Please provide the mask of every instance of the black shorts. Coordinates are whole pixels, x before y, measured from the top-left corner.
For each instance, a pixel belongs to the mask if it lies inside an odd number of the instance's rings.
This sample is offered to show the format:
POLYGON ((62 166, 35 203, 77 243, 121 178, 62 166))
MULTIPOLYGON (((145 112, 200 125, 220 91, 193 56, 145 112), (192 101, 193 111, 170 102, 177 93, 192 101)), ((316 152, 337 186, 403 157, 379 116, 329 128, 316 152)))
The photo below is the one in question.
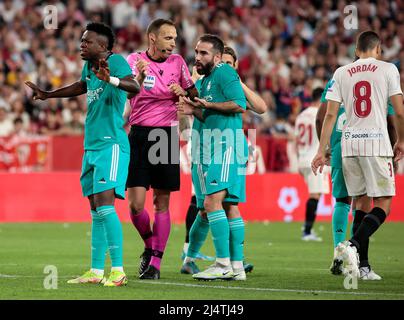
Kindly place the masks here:
POLYGON ((180 187, 179 142, 177 127, 147 127, 134 125, 131 128, 129 135, 130 149, 130 159, 128 175, 126 186, 127 188, 138 187, 145 187, 148 191, 150 186, 154 189, 160 189, 174 191, 178 191, 180 187))

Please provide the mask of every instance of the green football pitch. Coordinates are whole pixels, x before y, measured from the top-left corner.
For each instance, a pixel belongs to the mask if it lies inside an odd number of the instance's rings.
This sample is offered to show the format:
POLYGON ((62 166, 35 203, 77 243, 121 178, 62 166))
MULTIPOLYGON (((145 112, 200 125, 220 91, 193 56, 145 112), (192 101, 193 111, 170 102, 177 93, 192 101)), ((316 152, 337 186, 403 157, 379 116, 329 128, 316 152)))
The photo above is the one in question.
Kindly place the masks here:
MULTIPOLYGON (((301 223, 247 223, 245 250, 247 260, 256 266, 245 282, 228 281, 200 282, 179 273, 181 262, 180 258, 185 232, 184 225, 173 225, 162 267, 161 279, 157 281, 140 281, 137 277, 139 257, 142 251, 142 242, 131 224, 124 224, 124 256, 125 270, 130 280, 126 287, 108 288, 98 285, 69 285, 65 282, 72 277, 81 274, 89 268, 90 254, 90 223, 31 223, 29 224, 0 224, 0 299, 162 299, 166 300, 227 299, 263 299, 267 300, 290 299, 404 299, 404 223, 386 223, 371 239, 369 257, 374 270, 383 277, 383 281, 357 281, 357 289, 345 289, 344 283, 354 285, 350 280, 343 277, 330 275, 329 268, 332 257, 332 242, 331 225, 327 223, 317 223, 315 229, 323 239, 322 243, 304 242, 300 239, 301 223), (58 289, 48 288, 51 284, 58 289)), ((206 254, 214 255, 212 243, 210 235, 202 251, 206 254)), ((209 262, 197 262, 201 269, 209 265, 209 262)))

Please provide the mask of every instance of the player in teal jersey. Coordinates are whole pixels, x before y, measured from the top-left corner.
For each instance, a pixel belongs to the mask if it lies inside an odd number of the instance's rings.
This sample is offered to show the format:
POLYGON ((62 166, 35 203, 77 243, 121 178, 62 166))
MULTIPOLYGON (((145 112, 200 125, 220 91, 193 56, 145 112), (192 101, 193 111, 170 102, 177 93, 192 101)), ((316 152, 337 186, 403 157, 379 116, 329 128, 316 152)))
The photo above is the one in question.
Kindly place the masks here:
POLYGON ((102 283, 106 286, 121 286, 127 284, 127 278, 123 269, 122 245, 123 239, 121 224, 114 207, 115 198, 124 199, 129 162, 129 144, 127 136, 123 128, 124 122, 123 113, 128 91, 135 94, 140 90, 140 82, 133 78, 131 70, 127 62, 122 56, 112 53, 114 41, 114 35, 110 27, 101 23, 89 23, 81 39, 80 52, 82 58, 85 62, 80 80, 68 86, 52 91, 44 91, 31 82, 26 83, 33 91, 33 99, 41 99, 71 97, 87 93, 87 104, 88 110, 85 123, 84 152, 82 167, 81 180, 83 195, 88 197, 91 209, 92 220, 91 259, 91 269, 79 277, 68 281, 73 284, 82 283, 102 283), (109 248, 112 265, 111 272, 108 279, 104 278, 105 255, 109 248))
MULTIPOLYGON (((330 161, 332 181, 332 194, 336 201, 332 218, 332 225, 334 250, 339 243, 345 240, 347 229, 349 212, 352 205, 352 214, 354 218, 351 231, 352 236, 356 231, 367 212, 359 210, 355 210, 355 200, 349 197, 342 169, 342 155, 341 146, 342 130, 346 120, 345 107, 341 105, 338 113, 336 122, 330 139, 331 157, 330 161)), ((368 257, 369 242, 362 246, 359 253, 360 259, 360 268, 361 278, 365 280, 379 280, 382 278, 371 269, 368 257)), ((326 94, 331 84, 331 79, 326 85, 321 98, 321 105, 317 114, 316 123, 316 128, 317 134, 320 140, 321 131, 327 105, 326 94)), ((393 120, 394 110, 389 100, 388 105, 388 129, 391 142, 394 146, 396 139, 396 135, 393 120)), ((338 275, 343 273, 342 260, 334 253, 333 261, 330 270, 333 275, 338 275)), ((371 207, 371 201, 369 197, 369 212, 371 207)))
MULTIPOLYGON (((247 109, 263 115, 267 108, 265 101, 257 94, 242 82, 240 81, 247 100, 247 109)), ((199 210, 197 206, 196 196, 193 195, 186 217, 186 240, 184 244, 184 251, 181 259, 184 261, 189 247, 190 230, 199 210)), ((238 67, 238 62, 236 53, 231 47, 225 46, 223 55, 222 56, 222 61, 228 64, 236 70, 238 67)), ((240 214, 239 209, 237 204, 232 204, 224 202, 225 212, 229 219, 239 218, 240 214)), ((199 270, 195 263, 188 262, 190 263, 185 263, 181 269, 181 273, 192 274, 197 270, 199 270)), ((253 271, 254 266, 244 260, 243 263, 244 269, 246 273, 253 271)), ((201 76, 196 71, 194 66, 192 78, 195 83, 201 76)), ((210 260, 211 257, 206 256, 200 253, 198 253, 195 258, 202 260, 210 260)), ((193 125, 193 129, 199 131, 200 124, 198 119, 195 118, 193 125)), ((198 84, 199 87, 200 82, 198 84)))
POLYGON ((246 100, 236 71, 228 65, 221 62, 224 46, 220 38, 210 35, 206 35, 201 37, 196 47, 196 66, 198 73, 204 76, 196 82, 200 98, 195 98, 196 103, 184 98, 186 104, 194 108, 194 115, 203 121, 194 121, 192 136, 192 175, 195 188, 198 208, 204 208, 207 214, 207 220, 201 210, 191 229, 198 230, 197 240, 191 242, 201 244, 194 252, 198 252, 206 237, 207 232, 210 226, 212 232, 216 253, 216 264, 205 271, 193 275, 195 279, 209 280, 233 278, 233 274, 245 276, 242 259, 243 255, 244 225, 242 218, 238 217, 228 221, 222 203, 226 202, 234 204, 245 201, 245 170, 248 153, 247 144, 242 128, 242 122, 241 113, 246 109, 246 100), (230 239, 231 233, 236 239, 230 239), (230 264, 230 251, 232 260, 230 264))

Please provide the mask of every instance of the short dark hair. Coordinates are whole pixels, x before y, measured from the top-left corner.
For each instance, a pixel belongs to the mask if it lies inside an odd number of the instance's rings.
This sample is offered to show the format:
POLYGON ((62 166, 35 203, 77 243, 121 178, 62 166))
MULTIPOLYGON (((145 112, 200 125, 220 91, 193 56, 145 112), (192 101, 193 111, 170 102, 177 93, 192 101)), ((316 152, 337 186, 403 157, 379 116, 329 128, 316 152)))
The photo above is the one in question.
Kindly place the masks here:
POLYGON ((373 49, 378 45, 380 44, 380 38, 378 34, 376 32, 372 31, 364 31, 358 36, 357 43, 357 50, 361 52, 366 52, 373 49))
POLYGON ((163 19, 159 18, 161 19, 156 19, 151 22, 147 28, 147 35, 149 35, 151 33, 155 33, 164 25, 169 25, 175 27, 175 25, 173 21, 167 19, 163 19))
POLYGON ((204 42, 211 43, 214 49, 221 54, 225 53, 224 52, 224 43, 221 38, 216 35, 208 34, 203 34, 199 39, 199 41, 204 42))
POLYGON ((23 123, 23 121, 21 117, 16 117, 13 122, 15 124, 19 123, 23 123))
POLYGON ((107 48, 108 50, 112 50, 115 40, 115 36, 111 28, 107 25, 103 23, 95 22, 91 22, 87 24, 86 29, 88 31, 92 31, 100 35, 106 36, 108 40, 108 44, 107 48))
POLYGON ((312 93, 312 101, 316 101, 320 100, 321 97, 323 92, 323 88, 319 87, 318 87, 314 89, 312 93))
POLYGON ((237 60, 237 56, 234 49, 228 46, 225 46, 224 49, 223 54, 226 54, 231 55, 234 61, 235 64, 237 60))

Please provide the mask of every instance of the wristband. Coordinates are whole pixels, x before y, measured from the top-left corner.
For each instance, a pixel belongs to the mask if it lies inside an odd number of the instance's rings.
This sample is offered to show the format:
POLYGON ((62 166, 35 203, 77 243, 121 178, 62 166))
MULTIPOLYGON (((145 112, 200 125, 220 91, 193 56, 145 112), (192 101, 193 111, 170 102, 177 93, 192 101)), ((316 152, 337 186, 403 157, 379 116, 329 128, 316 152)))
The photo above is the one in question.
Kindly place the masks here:
POLYGON ((120 79, 119 78, 110 76, 110 78, 109 83, 116 87, 118 87, 120 83, 120 79))

